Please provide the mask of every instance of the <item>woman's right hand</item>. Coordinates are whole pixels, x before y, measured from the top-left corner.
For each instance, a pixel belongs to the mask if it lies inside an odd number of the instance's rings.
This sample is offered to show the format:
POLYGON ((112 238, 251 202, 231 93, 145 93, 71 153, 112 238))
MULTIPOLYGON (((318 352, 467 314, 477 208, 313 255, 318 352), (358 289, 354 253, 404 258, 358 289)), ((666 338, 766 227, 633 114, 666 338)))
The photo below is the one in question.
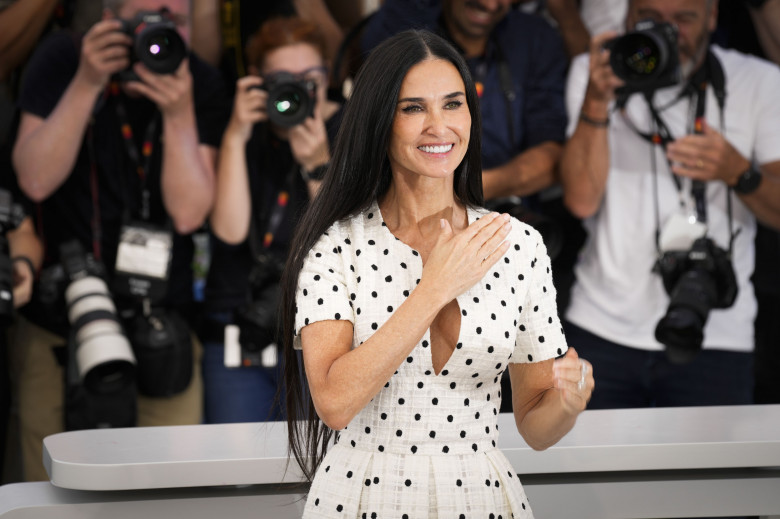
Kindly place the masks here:
POLYGON ((225 133, 241 138, 244 143, 248 141, 251 135, 253 126, 257 123, 267 120, 266 104, 268 95, 266 91, 259 88, 264 81, 259 76, 249 75, 237 80, 233 112, 225 133))
POLYGON ((476 284, 488 271, 508 250, 509 242, 505 240, 512 227, 508 214, 490 213, 472 223, 462 231, 454 233, 448 220, 442 219, 440 234, 424 266, 421 281, 443 296, 443 306, 476 284))

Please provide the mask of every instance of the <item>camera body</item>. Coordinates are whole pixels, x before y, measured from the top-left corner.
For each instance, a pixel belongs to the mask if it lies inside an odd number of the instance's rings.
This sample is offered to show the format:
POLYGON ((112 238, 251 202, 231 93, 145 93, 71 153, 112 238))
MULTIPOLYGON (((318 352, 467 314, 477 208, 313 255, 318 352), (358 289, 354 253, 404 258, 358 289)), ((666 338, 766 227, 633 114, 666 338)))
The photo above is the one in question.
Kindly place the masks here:
POLYGON ((130 67, 119 74, 121 80, 139 80, 132 70, 132 65, 140 61, 151 71, 160 74, 173 74, 187 55, 186 44, 177 30, 174 22, 169 18, 167 8, 159 11, 140 11, 131 19, 122 21, 122 31, 134 40, 130 48, 130 67))
POLYGON ((0 322, 6 323, 12 319, 14 307, 13 300, 13 267, 10 255, 10 247, 6 234, 15 229, 20 225, 25 216, 24 210, 19 204, 15 204, 11 193, 4 189, 0 189, 0 322))
POLYGON ((655 332, 656 339, 666 346, 666 354, 672 362, 681 364, 692 361, 701 348, 703 340, 703 332, 710 310, 714 308, 727 308, 734 304, 738 291, 738 286, 732 263, 727 252, 718 246, 710 238, 702 237, 695 240, 690 249, 686 251, 666 251, 656 264, 655 270, 661 275, 665 289, 670 296, 670 302, 666 313, 657 324, 655 332))
POLYGON ((649 92, 662 88, 678 84, 682 78, 679 59, 678 32, 676 27, 667 23, 658 23, 651 20, 644 20, 637 23, 634 30, 607 42, 606 46, 610 51, 610 64, 615 74, 626 83, 618 90, 619 93, 649 92))
POLYGON ((316 82, 309 80, 302 80, 292 74, 285 72, 279 72, 268 76, 259 88, 268 91, 267 107, 268 119, 274 124, 281 127, 288 128, 301 124, 306 118, 313 116, 315 106, 317 101, 316 97, 317 87, 316 82))
POLYGON ((270 254, 265 254, 257 259, 249 277, 249 301, 235 310, 234 315, 234 322, 239 328, 239 342, 241 349, 241 365, 246 366, 262 366, 262 353, 266 346, 274 342, 277 337, 278 310, 281 292, 279 283, 284 264, 270 254))

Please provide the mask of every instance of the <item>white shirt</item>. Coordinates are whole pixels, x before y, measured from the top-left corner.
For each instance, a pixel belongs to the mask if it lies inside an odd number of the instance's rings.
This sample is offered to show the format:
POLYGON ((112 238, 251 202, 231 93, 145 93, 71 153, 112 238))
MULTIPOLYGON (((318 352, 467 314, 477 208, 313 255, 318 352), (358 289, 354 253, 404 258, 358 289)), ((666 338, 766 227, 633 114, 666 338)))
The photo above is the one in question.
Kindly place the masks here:
MULTIPOLYGON (((655 326, 667 310, 669 298, 658 275, 651 271, 657 256, 655 239, 656 223, 655 208, 658 203, 661 226, 674 214, 679 214, 679 196, 662 150, 637 135, 619 113, 613 111, 609 130, 610 168, 605 194, 600 209, 584 223, 589 235, 575 270, 577 278, 567 316, 571 322, 599 336, 619 344, 649 350, 659 350, 664 347, 654 339, 655 326), (653 176, 652 154, 658 177, 653 176), (657 202, 654 192, 657 177, 657 202)), ((721 128, 718 106, 710 85, 706 103, 706 120, 708 125, 724 134, 727 140, 744 156, 759 164, 780 160, 780 68, 762 60, 714 46, 713 50, 721 62, 726 78, 725 132, 721 128)), ((727 196, 731 197, 734 230, 739 232, 734 242, 732 259, 739 286, 737 300, 731 308, 711 310, 705 329, 703 347, 739 351, 753 351, 753 331, 756 303, 750 277, 754 268, 755 217, 735 194, 730 194, 724 182, 714 181, 706 184, 709 235, 722 249, 728 249, 727 196)), ((567 88, 567 106, 570 122, 568 135, 574 132, 588 79, 588 55, 576 57, 571 67, 567 88)), ((662 111, 661 116, 675 138, 685 135, 692 124, 690 101, 683 100, 662 111)), ((641 95, 633 95, 626 106, 627 116, 639 130, 647 132, 651 129, 648 107, 641 95)), ((655 105, 662 108, 676 97, 680 87, 670 87, 656 92, 655 105)), ((684 181, 684 193, 689 193, 690 181, 684 181)))

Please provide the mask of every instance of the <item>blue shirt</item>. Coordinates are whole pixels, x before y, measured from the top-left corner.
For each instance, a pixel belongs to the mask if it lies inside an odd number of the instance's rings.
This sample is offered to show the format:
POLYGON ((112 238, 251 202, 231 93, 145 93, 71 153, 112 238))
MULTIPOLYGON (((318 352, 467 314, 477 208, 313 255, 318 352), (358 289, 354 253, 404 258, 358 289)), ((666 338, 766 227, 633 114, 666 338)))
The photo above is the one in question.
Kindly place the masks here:
MULTIPOLYGON (((502 165, 529 148, 546 141, 564 142, 567 119, 564 100, 565 79, 568 62, 560 36, 544 19, 538 16, 512 10, 494 29, 483 56, 466 59, 474 80, 484 85, 480 103, 482 122, 482 160, 485 170, 502 165), (509 70, 514 98, 511 102, 503 92, 499 72, 502 56, 509 70)), ((362 45, 364 50, 372 49, 385 39, 406 29, 427 29, 447 37, 440 22, 441 10, 440 0, 386 0, 383 5, 373 16, 365 30, 362 45)))

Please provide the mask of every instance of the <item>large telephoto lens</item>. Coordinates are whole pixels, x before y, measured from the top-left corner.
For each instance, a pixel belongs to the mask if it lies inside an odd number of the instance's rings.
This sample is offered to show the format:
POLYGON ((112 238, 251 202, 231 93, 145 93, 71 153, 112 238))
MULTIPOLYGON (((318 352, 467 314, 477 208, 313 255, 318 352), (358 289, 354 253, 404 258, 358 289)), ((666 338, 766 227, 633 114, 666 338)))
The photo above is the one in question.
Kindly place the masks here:
POLYGON ((94 393, 104 394, 118 392, 134 380, 135 360, 130 343, 122 332, 122 328, 116 315, 116 309, 104 281, 98 277, 89 276, 73 281, 66 290, 65 297, 68 308, 68 317, 73 329, 76 346, 76 361, 79 375, 85 387, 94 393))

